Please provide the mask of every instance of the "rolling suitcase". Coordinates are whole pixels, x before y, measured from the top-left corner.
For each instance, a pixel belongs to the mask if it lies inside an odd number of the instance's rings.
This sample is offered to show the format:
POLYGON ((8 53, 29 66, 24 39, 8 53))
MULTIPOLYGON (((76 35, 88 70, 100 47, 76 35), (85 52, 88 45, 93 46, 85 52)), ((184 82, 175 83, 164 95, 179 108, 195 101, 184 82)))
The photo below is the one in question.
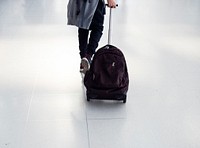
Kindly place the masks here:
POLYGON ((103 47, 99 49, 98 49, 93 58, 92 62, 90 66, 90 70, 87 71, 84 78, 84 84, 86 88, 86 91, 87 101, 89 101, 93 99, 104 100, 112 100, 123 101, 123 103, 126 103, 127 99, 127 94, 129 83, 129 77, 125 58, 121 50, 118 48, 110 44, 111 32, 111 26, 112 8, 110 8, 109 22, 108 39, 108 44, 103 47))

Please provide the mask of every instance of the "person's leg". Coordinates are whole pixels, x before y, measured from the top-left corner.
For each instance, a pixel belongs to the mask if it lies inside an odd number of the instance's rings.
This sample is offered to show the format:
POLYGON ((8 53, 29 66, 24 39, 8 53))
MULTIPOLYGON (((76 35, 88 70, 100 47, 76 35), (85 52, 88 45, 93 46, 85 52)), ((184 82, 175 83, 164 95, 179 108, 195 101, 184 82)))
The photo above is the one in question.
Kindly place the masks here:
POLYGON ((89 30, 80 28, 79 27, 78 32, 79 45, 80 55, 81 59, 85 57, 87 50, 88 38, 89 30))
POLYGON ((105 4, 101 1, 103 0, 99 0, 99 2, 93 18, 92 22, 90 26, 90 30, 91 30, 89 41, 87 49, 87 54, 92 57, 92 56, 95 52, 99 42, 103 33, 103 27, 104 29, 103 25, 104 21, 105 8, 105 4))
POLYGON ((91 31, 90 36, 89 42, 87 50, 87 54, 89 54, 92 58, 92 56, 95 52, 97 47, 98 47, 99 42, 103 33, 102 34, 103 30, 103 26, 94 26, 91 31))
POLYGON ((103 0, 99 0, 99 2, 93 18, 92 22, 90 26, 90 31, 91 29, 89 43, 88 42, 88 38, 89 30, 79 28, 79 44, 81 60, 80 71, 84 73, 90 68, 91 58, 95 52, 95 51, 98 46, 98 44, 102 35, 103 30, 103 26, 105 10, 105 4, 101 1, 103 0))
POLYGON ((89 30, 80 28, 79 27, 78 31, 79 47, 81 60, 80 67, 80 72, 81 72, 85 73, 89 68, 89 63, 85 57, 86 55, 88 42, 88 38, 89 30))

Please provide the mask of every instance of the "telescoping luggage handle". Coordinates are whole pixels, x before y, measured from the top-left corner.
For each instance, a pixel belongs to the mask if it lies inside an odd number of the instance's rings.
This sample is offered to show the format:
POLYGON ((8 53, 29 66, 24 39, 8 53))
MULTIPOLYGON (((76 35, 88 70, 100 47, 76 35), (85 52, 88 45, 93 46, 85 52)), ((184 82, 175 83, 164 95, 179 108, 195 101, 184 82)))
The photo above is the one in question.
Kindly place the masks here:
MULTIPOLYGON (((112 25, 111 27, 112 23, 112 9, 114 8, 108 8, 110 9, 109 16, 109 22, 108 35, 108 45, 112 44, 111 43, 111 29, 112 25)), ((118 4, 116 4, 116 7, 118 7, 118 4)), ((108 4, 105 5, 108 6, 108 4)))

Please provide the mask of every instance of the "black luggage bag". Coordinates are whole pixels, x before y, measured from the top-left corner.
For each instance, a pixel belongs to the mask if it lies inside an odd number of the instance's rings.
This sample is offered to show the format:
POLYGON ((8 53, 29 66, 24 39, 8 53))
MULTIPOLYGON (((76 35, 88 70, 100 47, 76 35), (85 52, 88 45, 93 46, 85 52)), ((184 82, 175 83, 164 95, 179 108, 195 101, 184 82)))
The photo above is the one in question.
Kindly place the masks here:
POLYGON ((123 103, 126 103, 127 98, 127 94, 129 83, 129 77, 125 58, 121 50, 116 47, 112 45, 110 45, 110 39, 111 17, 111 7, 110 9, 109 26, 108 41, 108 45, 105 46, 99 49, 98 49, 93 58, 92 62, 90 66, 90 70, 86 72, 84 79, 84 84, 86 88, 86 91, 87 101, 89 101, 92 99, 107 100, 114 100, 123 101, 123 103))

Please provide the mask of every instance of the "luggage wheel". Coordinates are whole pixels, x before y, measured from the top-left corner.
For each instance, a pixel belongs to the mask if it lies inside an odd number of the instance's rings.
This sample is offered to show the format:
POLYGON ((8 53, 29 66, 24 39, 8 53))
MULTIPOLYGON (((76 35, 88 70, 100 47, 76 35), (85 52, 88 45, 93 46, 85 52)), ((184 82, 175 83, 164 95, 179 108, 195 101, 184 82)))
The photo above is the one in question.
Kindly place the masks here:
POLYGON ((88 103, 90 100, 88 96, 87 99, 88 103))
POLYGON ((123 103, 126 103, 126 99, 125 100, 124 98, 123 103))
POLYGON ((126 103, 127 100, 126 95, 125 95, 123 99, 123 103, 126 103))

